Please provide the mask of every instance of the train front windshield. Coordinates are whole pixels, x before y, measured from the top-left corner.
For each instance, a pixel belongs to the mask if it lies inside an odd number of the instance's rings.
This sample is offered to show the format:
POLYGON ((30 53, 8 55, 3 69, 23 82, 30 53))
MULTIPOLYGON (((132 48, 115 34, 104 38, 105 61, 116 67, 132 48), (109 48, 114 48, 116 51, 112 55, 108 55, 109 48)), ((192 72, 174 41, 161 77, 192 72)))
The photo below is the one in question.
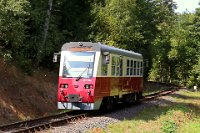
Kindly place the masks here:
POLYGON ((64 56, 63 73, 63 78, 71 77, 82 78, 91 78, 93 74, 94 64, 95 52, 69 52, 64 56))

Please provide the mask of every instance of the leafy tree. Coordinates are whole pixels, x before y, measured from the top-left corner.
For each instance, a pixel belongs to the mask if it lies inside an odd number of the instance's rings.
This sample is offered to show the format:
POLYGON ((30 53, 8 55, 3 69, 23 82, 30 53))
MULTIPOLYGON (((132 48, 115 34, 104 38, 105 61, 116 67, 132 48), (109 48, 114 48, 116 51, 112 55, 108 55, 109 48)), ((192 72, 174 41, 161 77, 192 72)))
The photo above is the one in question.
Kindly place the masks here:
POLYGON ((9 56, 10 58, 19 53, 20 48, 24 45, 26 45, 22 42, 25 40, 26 36, 26 32, 27 28, 26 23, 28 19, 29 14, 28 10, 29 12, 30 3, 26 0, 0 0, 0 42, 1 54, 3 51, 4 56, 9 56))
POLYGON ((90 27, 91 28, 91 32, 90 36, 89 36, 91 40, 100 41, 110 45, 114 45, 120 47, 127 48, 133 50, 138 41, 142 38, 141 34, 138 30, 140 26, 139 22, 138 24, 138 19, 136 15, 133 14, 136 10, 136 1, 134 0, 122 0, 124 1, 118 0, 109 0, 103 5, 101 2, 99 5, 95 3, 93 11, 93 13, 95 13, 96 17, 94 21, 90 27), (95 28, 98 27, 97 29, 95 28))
POLYGON ((154 80, 169 82, 171 82, 179 84, 186 86, 192 86, 196 84, 198 84, 199 76, 199 69, 198 65, 199 65, 198 61, 200 46, 199 39, 199 16, 198 9, 196 13, 197 14, 188 13, 180 14, 174 17, 177 18, 168 26, 165 24, 166 25, 165 30, 162 30, 161 35, 157 37, 154 44, 153 51, 155 55, 152 69, 149 77, 154 80))
POLYGON ((43 0, 39 1, 33 0, 0 0, 0 53, 6 58, 15 60, 26 72, 31 72, 32 68, 42 66, 51 68, 52 60, 52 52, 59 51, 63 43, 73 41, 87 41, 102 42, 111 45, 142 53, 145 60, 148 59, 150 63, 149 68, 145 68, 145 77, 149 75, 149 79, 166 82, 175 82, 190 86, 200 83, 200 70, 199 66, 200 62, 200 56, 199 52, 200 48, 200 9, 197 9, 195 14, 190 13, 176 14, 173 12, 177 5, 171 0, 70 0, 66 1, 60 0, 43 0))
POLYGON ((170 62, 170 61, 168 57, 168 53, 170 52, 171 48, 171 44, 170 40, 171 36, 171 30, 174 24, 175 16, 174 10, 175 6, 175 5, 173 2, 169 1, 154 1, 156 6, 155 8, 156 14, 155 12, 156 24, 156 31, 155 38, 152 42, 151 45, 151 49, 152 67, 149 74, 149 79, 154 80, 165 82, 170 82, 172 72, 171 70, 173 66, 170 62))
POLYGON ((180 84, 186 85, 192 69, 193 69, 193 65, 195 64, 197 59, 196 56, 196 48, 197 48, 195 43, 193 43, 190 37, 191 23, 193 22, 194 16, 193 14, 188 14, 186 13, 178 16, 178 20, 173 29, 171 40, 171 50, 168 55, 171 62, 174 62, 174 69, 173 71, 175 72, 173 78, 179 80, 180 84))
MULTIPOLYGON (((140 50, 139 52, 143 53, 144 59, 149 61, 148 62, 149 66, 152 66, 152 63, 157 61, 153 59, 156 57, 154 56, 157 56, 155 44, 159 42, 163 43, 168 40, 166 39, 168 38, 162 37, 162 35, 166 36, 169 32, 169 29, 166 28, 170 26, 170 25, 174 15, 174 9, 176 8, 176 4, 173 1, 169 0, 163 0, 165 1, 157 0, 137 0, 137 8, 135 13, 138 17, 138 21, 140 22, 141 28, 140 26, 140 31, 143 37, 143 39, 139 41, 137 46, 140 50), (164 33, 165 29, 167 31, 164 33)), ((145 77, 148 77, 148 73, 151 67, 146 67, 145 70, 145 77)), ((161 46, 161 50, 165 47, 161 46)), ((156 49, 159 50, 160 48, 156 49)), ((165 44, 160 44, 163 45, 165 44)))
MULTIPOLYGON (((155 39, 159 40, 159 37, 163 35, 167 35, 169 32, 164 33, 165 30, 171 26, 171 21, 174 15, 173 9, 175 4, 171 1, 165 1, 157 0, 153 1, 149 0, 125 0, 121 1, 115 0, 109 0, 107 1, 98 1, 95 3, 93 5, 92 15, 95 16, 92 25, 90 26, 91 30, 91 34, 89 36, 90 40, 105 42, 106 44, 113 45, 142 53, 145 59, 147 59, 151 62, 151 55, 152 57, 151 50, 152 46, 155 42, 155 39)), ((145 76, 146 78, 149 69, 145 69, 146 71, 145 76)), ((167 41, 168 37, 164 41, 167 41)))
POLYGON ((199 28, 200 24, 200 8, 197 8, 196 11, 194 18, 191 24, 190 25, 189 35, 188 37, 190 40, 190 44, 192 49, 193 47, 193 51, 190 51, 194 54, 193 55, 191 58, 190 63, 192 59, 193 66, 189 72, 189 80, 188 84, 189 86, 198 85, 199 87, 200 83, 200 52, 199 54, 200 48, 200 26, 199 28))
POLYGON ((27 24, 29 28, 28 31, 29 35, 26 39, 27 47, 24 47, 24 56, 29 59, 30 59, 34 62, 37 62, 37 67, 41 65, 43 66, 50 67, 52 63, 52 55, 54 51, 59 51, 63 43, 71 41, 87 41, 87 29, 89 20, 87 16, 89 16, 90 7, 88 2, 83 0, 71 0, 67 1, 55 0, 54 1, 48 0, 44 0, 40 1, 30 0, 31 7, 30 14, 30 19, 27 24))

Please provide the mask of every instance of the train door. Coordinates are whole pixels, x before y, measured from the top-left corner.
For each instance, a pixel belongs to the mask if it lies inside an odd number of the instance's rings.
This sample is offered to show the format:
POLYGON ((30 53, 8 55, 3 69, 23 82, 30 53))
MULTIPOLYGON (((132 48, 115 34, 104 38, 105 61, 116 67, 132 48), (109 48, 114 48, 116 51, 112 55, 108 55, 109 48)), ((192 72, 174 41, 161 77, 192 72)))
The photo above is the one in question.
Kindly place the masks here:
POLYGON ((123 74, 124 76, 123 71, 123 56, 120 56, 119 62, 120 64, 120 70, 119 74, 120 72, 119 77, 119 96, 121 99, 122 96, 122 92, 124 79, 123 74))
POLYGON ((107 55, 102 55, 101 58, 101 77, 102 75, 101 83, 101 87, 102 85, 101 90, 103 91, 101 91, 104 95, 105 96, 111 95, 108 93, 110 93, 109 89, 110 83, 109 79, 110 80, 108 76, 109 72, 108 69, 109 71, 109 59, 110 61, 109 57, 110 59, 109 55, 105 54, 107 55))
POLYGON ((125 94, 129 93, 131 90, 131 82, 132 68, 131 69, 132 63, 130 58, 125 58, 123 62, 124 63, 123 66, 124 66, 123 71, 123 73, 124 71, 123 78, 122 93, 125 94))

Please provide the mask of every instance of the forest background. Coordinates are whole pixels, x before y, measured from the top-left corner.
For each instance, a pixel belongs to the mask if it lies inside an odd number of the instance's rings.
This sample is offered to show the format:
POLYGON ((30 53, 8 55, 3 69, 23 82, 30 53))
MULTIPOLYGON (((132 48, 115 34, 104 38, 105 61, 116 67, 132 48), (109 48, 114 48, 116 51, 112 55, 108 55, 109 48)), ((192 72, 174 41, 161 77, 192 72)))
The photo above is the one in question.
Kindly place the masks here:
POLYGON ((181 14, 175 13, 176 3, 171 0, 39 0, 0 0, 0 56, 8 63, 14 63, 23 70, 26 74, 32 74, 35 69, 44 68, 52 70, 57 68, 52 62, 53 53, 60 51, 62 45, 67 42, 84 41, 101 42, 105 44, 138 52, 143 54, 145 62, 148 61, 148 67, 145 68, 145 78, 149 80, 174 83, 190 87, 194 85, 200 85, 200 7, 194 13, 186 12, 181 14))

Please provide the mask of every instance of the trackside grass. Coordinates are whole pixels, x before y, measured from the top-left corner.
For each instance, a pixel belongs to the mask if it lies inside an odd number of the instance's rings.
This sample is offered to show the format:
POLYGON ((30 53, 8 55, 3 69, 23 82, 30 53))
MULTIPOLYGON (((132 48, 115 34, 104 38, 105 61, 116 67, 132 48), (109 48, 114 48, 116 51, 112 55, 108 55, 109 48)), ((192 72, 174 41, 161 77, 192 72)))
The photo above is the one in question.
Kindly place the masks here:
POLYGON ((196 133, 200 132, 200 92, 193 92, 186 90, 181 90, 175 94, 171 94, 171 96, 168 96, 161 100, 162 102, 153 106, 149 108, 145 108, 143 111, 139 112, 135 115, 135 117, 130 120, 124 120, 121 122, 109 125, 108 125, 106 129, 97 128, 87 131, 90 133, 196 133))

